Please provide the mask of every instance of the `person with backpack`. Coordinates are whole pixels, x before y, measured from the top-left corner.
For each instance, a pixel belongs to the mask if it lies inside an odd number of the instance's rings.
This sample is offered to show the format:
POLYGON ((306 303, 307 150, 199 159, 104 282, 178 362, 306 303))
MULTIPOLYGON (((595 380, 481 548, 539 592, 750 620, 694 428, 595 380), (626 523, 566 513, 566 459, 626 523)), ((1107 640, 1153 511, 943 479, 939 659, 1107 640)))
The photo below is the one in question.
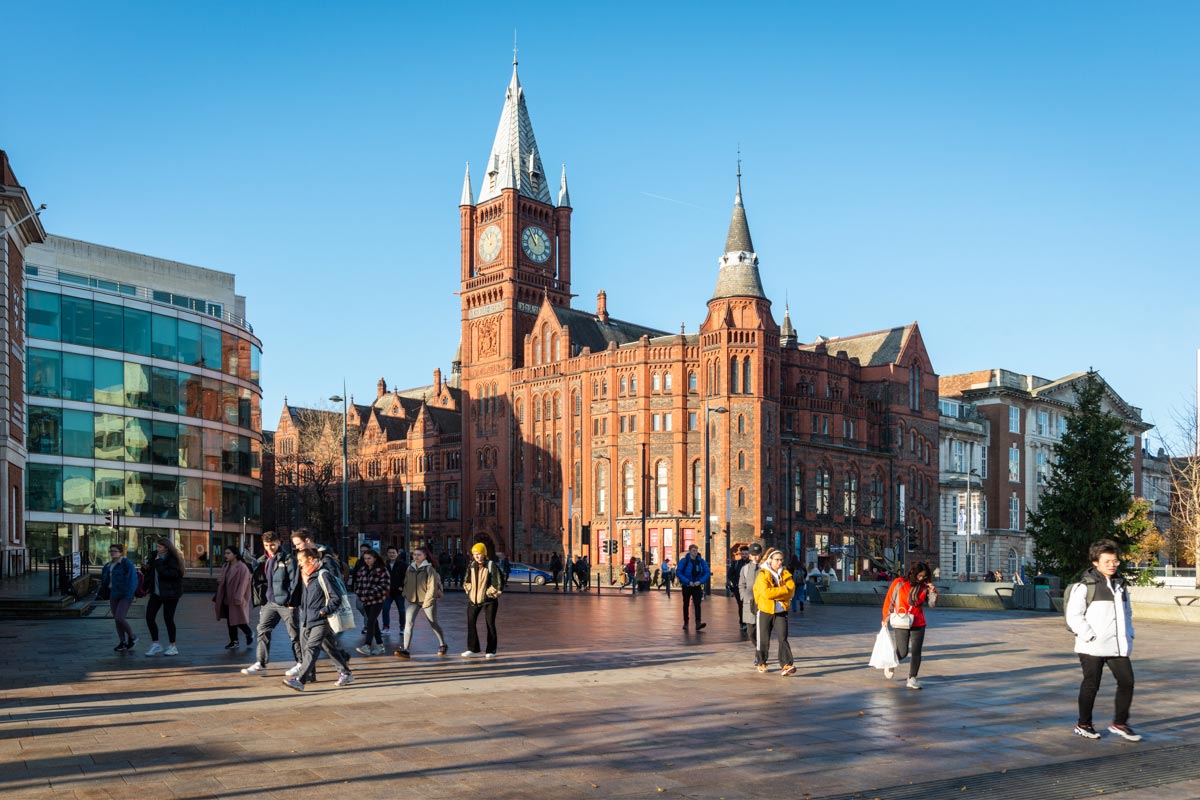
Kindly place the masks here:
POLYGON ((391 587, 390 577, 379 553, 371 548, 360 556, 361 567, 356 570, 353 577, 353 591, 362 607, 365 620, 366 636, 363 644, 357 648, 357 652, 370 656, 383 654, 384 650, 379 618, 386 597, 391 587))
POLYGON ((796 587, 792 575, 784 566, 784 553, 771 547, 763 558, 761 567, 756 573, 753 591, 756 609, 757 672, 766 673, 771 636, 774 632, 778 639, 778 656, 781 669, 781 676, 786 677, 796 673, 793 656, 788 639, 788 608, 796 587))
POLYGON ((662 565, 661 584, 665 589, 666 596, 669 598, 673 581, 675 576, 670 558, 664 558, 662 565))
POLYGON ((428 560, 428 554, 424 547, 413 548, 413 561, 405 573, 403 592, 405 602, 405 623, 402 645, 394 653, 395 658, 410 659, 409 647, 417 617, 418 611, 424 613, 439 642, 437 652, 439 656, 445 655, 448 649, 443 632, 437 620, 437 604, 443 593, 443 584, 439 573, 428 560))
POLYGON ((301 588, 295 556, 280 550, 280 536, 272 531, 266 531, 262 535, 264 554, 257 562, 252 579, 252 603, 260 609, 257 630, 257 643, 256 662, 240 671, 245 675, 259 674, 266 670, 269 661, 272 632, 282 619, 284 623, 295 659, 293 670, 298 669, 301 660, 299 623, 296 608, 301 588))
POLYGON ((1092 724, 1093 709, 1105 664, 1117 682, 1114 717, 1107 731, 1128 741, 1136 742, 1142 739, 1128 724, 1135 682, 1131 659, 1134 635, 1129 587, 1128 582, 1118 572, 1120 562, 1118 546, 1113 540, 1103 539, 1091 544, 1089 555, 1092 567, 1085 571, 1078 582, 1069 587, 1064 605, 1067 625, 1075 635, 1074 652, 1078 655, 1083 674, 1078 696, 1078 720, 1073 733, 1088 739, 1100 739, 1092 724))
POLYGON ((498 609, 498 599, 503 590, 503 576, 496 564, 488 560, 486 545, 480 542, 473 545, 470 551, 472 558, 464 578, 464 590, 468 597, 467 619, 468 635, 468 649, 461 654, 463 658, 476 658, 481 655, 477 626, 478 617, 482 613, 485 617, 487 635, 485 659, 496 658, 497 638, 496 620, 498 609))
POLYGON ((240 557, 237 548, 228 544, 224 549, 225 562, 222 566, 213 600, 218 620, 226 620, 229 637, 229 642, 224 649, 231 650, 238 648, 238 639, 237 634, 239 630, 244 633, 248 649, 253 643, 253 635, 249 625, 249 618, 251 599, 251 572, 240 557))
MULTIPOLYGON (((938 597, 937 589, 931 582, 932 572, 927 562, 915 562, 908 569, 904 577, 893 580, 885 594, 882 618, 884 624, 890 624, 898 663, 911 655, 907 688, 917 690, 923 689, 917 677, 920 667, 926 624, 923 606, 935 607, 938 597)), ((893 679, 896 668, 888 667, 883 670, 885 679, 893 679)))
POLYGON ((146 611, 146 623, 152 639, 151 647, 144 654, 149 657, 178 655, 174 617, 182 592, 182 584, 184 573, 184 559, 171 539, 167 537, 160 537, 155 544, 155 557, 144 567, 149 598, 146 611), (159 643, 159 631, 156 620, 161 609, 168 636, 168 646, 165 650, 159 643))
POLYGON ((744 614, 745 608, 744 597, 740 589, 740 574, 749 562, 749 546, 743 545, 738 548, 738 558, 730 562, 727 574, 727 589, 736 601, 740 632, 747 632, 748 621, 744 614))
POLYGON ((748 547, 746 563, 741 569, 738 575, 739 590, 738 595, 742 602, 741 618, 747 622, 744 628, 749 634, 748 638, 755 650, 756 655, 755 662, 756 668, 759 663, 757 655, 758 651, 757 628, 757 605, 754 595, 754 587, 761 564, 764 548, 760 543, 754 542, 748 547))
POLYGON ((133 602, 139 586, 138 571, 131 561, 125 556, 125 549, 123 545, 116 543, 109 547, 110 561, 102 568, 100 589, 97 596, 101 599, 108 599, 119 639, 118 645, 114 647, 114 652, 121 652, 133 649, 138 640, 126 618, 129 609, 133 602))
POLYGON ((346 652, 341 649, 327 619, 331 615, 335 614, 345 594, 345 589, 339 576, 330 568, 316 548, 306 547, 297 553, 297 562, 303 587, 299 605, 299 619, 302 629, 302 659, 298 675, 286 677, 282 684, 296 691, 304 691, 306 684, 316 681, 316 664, 318 652, 322 651, 338 666, 339 676, 335 685, 341 688, 355 681, 346 652))
POLYGON ((694 609, 697 633, 707 626, 701 619, 701 604, 705 585, 711 574, 706 561, 700 557, 698 546, 692 543, 676 568, 676 575, 682 585, 683 605, 683 630, 687 630, 689 623, 689 602, 694 609))

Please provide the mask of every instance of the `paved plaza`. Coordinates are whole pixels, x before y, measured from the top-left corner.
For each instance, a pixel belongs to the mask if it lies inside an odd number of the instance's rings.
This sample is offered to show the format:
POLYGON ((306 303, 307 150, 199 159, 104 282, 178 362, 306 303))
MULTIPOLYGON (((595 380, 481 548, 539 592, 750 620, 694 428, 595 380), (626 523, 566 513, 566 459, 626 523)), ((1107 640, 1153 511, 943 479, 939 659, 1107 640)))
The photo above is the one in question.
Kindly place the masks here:
MULTIPOLYGON (((919 692, 904 688, 904 666, 892 682, 865 666, 879 621, 875 608, 812 606, 792 624, 799 673, 790 678, 754 672, 750 647, 740 639, 733 601, 717 596, 706 602, 706 631, 681 631, 680 594, 607 597, 505 594, 500 609, 500 657, 493 662, 465 661, 465 601, 451 591, 440 610, 452 656, 439 658, 428 626, 419 621, 411 660, 355 657, 356 684, 337 690, 328 661, 320 661, 319 682, 302 695, 281 686, 281 671, 291 664, 284 629, 278 628, 268 677, 240 676, 253 655, 222 650, 227 637, 206 595, 189 594, 180 607, 179 657, 145 658, 147 638, 139 600, 131 622, 142 640, 136 654, 113 653, 113 625, 107 618, 7 622, 1 631, 0 797, 9 798, 463 798, 963 798, 1200 798, 1200 639, 1194 626, 1157 622, 1138 623, 1135 662, 1138 682, 1131 724, 1147 737, 1139 744, 1072 736, 1079 671, 1061 616, 1044 614, 933 610, 919 692)), ((1096 727, 1109 720, 1114 683, 1107 675, 1097 704, 1096 727)))

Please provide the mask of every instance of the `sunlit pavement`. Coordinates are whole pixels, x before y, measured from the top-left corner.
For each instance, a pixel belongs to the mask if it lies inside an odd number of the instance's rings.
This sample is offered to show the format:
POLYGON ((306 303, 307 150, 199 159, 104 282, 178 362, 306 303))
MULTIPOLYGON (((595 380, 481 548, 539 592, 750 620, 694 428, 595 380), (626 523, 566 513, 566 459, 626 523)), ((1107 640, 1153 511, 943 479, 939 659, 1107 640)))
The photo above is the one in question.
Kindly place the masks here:
MULTIPOLYGON (((132 623, 141 640, 135 654, 114 653, 115 636, 110 619, 7 622, 0 630, 0 796, 15 798, 192 798, 215 797, 479 798, 558 797, 818 798, 861 793, 865 797, 1018 797, 1040 782, 1040 797, 1133 796, 1150 778, 1111 779, 1087 760, 1136 752, 1200 753, 1199 630, 1183 624, 1139 622, 1135 654, 1137 686, 1132 723, 1147 739, 1135 745, 1108 736, 1091 742, 1072 735, 1079 670, 1061 617, 1048 614, 932 611, 919 692, 904 688, 905 665, 891 682, 865 666, 880 617, 874 609, 812 605, 791 623, 798 674, 756 673, 749 645, 739 637, 734 601, 718 595, 705 602, 705 632, 682 631, 679 593, 613 597, 507 594, 501 599, 499 659, 465 661, 465 601, 450 591, 439 614, 449 638, 450 656, 438 657, 428 624, 419 619, 411 660, 354 657, 355 685, 337 690, 329 661, 320 661, 319 682, 302 695, 281 686, 282 671, 292 663, 283 626, 278 628, 266 677, 241 676, 253 653, 225 651, 226 633, 206 595, 187 595, 180 609, 179 657, 144 658, 149 641, 139 608, 132 623), (1044 767, 1074 763, 1096 786, 1053 791, 1044 767), (971 781, 1004 770, 1012 792, 973 793, 971 781)), ((1149 797, 1200 797, 1200 774, 1172 771, 1149 797)), ((1106 676, 1097 705, 1096 727, 1107 727, 1114 683, 1106 676)), ((342 635, 348 650, 361 642, 357 634, 342 635)))

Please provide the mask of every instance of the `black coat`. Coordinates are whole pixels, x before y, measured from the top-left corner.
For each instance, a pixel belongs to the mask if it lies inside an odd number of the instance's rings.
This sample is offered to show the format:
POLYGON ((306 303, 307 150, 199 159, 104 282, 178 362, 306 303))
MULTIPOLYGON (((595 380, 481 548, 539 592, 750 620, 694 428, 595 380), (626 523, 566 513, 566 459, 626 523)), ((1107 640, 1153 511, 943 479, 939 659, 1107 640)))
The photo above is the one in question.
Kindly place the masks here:
POLYGON ((163 599, 176 599, 182 596, 183 567, 169 551, 162 557, 157 556, 151 560, 147 566, 146 575, 146 591, 152 594, 156 594, 163 599), (157 577, 157 591, 155 591, 156 581, 157 577))
POLYGON ((390 594, 393 599, 397 599, 402 596, 405 573, 407 568, 405 563, 402 559, 398 558, 393 565, 388 565, 385 560, 384 565, 389 574, 390 582, 390 594))
POLYGON ((302 589, 297 563, 294 555, 280 550, 275 559, 273 573, 269 578, 265 574, 267 555, 262 556, 257 560, 252 579, 252 598, 254 606, 261 606, 269 602, 282 606, 293 606, 297 605, 302 589))

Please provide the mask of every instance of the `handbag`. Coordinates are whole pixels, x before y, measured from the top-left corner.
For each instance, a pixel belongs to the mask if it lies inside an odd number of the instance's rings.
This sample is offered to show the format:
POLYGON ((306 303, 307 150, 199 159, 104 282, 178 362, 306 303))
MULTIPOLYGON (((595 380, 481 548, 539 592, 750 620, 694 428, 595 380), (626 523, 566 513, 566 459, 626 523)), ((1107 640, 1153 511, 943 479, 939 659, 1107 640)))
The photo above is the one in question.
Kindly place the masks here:
MULTIPOLYGON (((904 611, 893 610, 889 615, 888 623, 892 628, 904 630, 911 629, 914 621, 914 616, 908 608, 904 611)), ((913 587, 909 599, 909 609, 913 602, 913 597, 916 592, 916 587, 913 587)), ((892 609, 898 608, 897 601, 893 595, 893 600, 892 609)))
POLYGON ((878 633, 869 662, 869 667, 880 669, 895 668, 898 664, 896 657, 894 643, 886 625, 883 625, 878 633))
MULTIPOLYGON (((330 628, 335 634, 351 629, 356 626, 353 607, 349 601, 347 593, 343 591, 339 604, 333 613, 325 618, 330 628)), ((325 582, 325 575, 319 572, 317 576, 328 603, 331 595, 325 582)))

